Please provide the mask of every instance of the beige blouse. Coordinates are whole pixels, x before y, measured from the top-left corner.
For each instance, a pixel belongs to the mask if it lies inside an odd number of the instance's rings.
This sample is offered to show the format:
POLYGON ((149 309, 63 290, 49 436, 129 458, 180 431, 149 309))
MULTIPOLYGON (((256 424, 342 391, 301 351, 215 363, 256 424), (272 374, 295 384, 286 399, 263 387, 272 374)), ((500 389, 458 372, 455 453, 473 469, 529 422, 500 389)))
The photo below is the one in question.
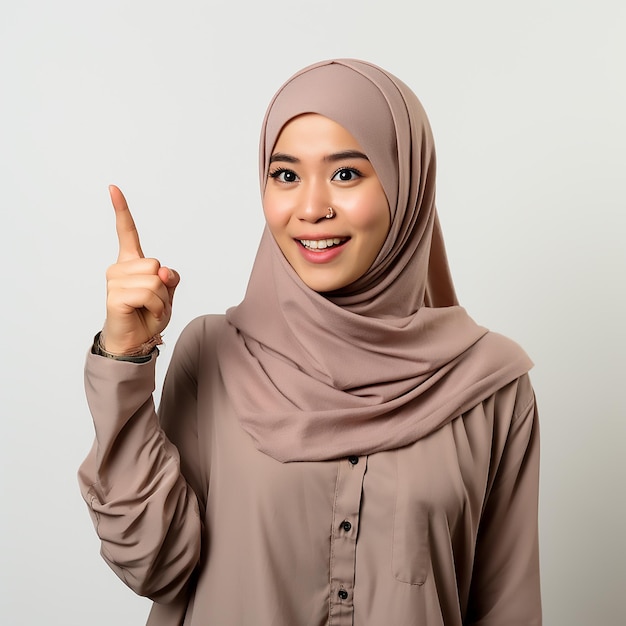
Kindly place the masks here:
POLYGON ((214 346, 224 322, 223 316, 206 316, 191 322, 178 341, 164 385, 158 418, 153 403, 155 358, 144 364, 121 362, 89 354, 86 366, 86 391, 95 426, 96 442, 79 471, 80 486, 102 544, 102 556, 129 588, 154 600, 148 626, 479 626, 541 625, 537 522, 539 438, 534 396, 528 376, 518 379, 439 430, 403 449, 323 462, 281 463, 258 451, 239 424, 221 379, 214 346))

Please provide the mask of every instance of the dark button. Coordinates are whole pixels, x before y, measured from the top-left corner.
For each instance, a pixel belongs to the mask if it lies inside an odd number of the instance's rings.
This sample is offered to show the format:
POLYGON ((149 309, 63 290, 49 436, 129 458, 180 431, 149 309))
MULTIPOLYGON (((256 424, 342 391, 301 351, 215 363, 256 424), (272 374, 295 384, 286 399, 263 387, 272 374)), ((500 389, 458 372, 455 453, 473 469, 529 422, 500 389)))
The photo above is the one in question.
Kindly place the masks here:
POLYGON ((348 592, 344 589, 340 589, 338 592, 338 597, 342 600, 346 600, 348 597, 348 592))
POLYGON ((343 529, 343 530, 347 532, 350 531, 352 526, 350 522, 346 520, 342 522, 341 526, 343 529))
POLYGON ((359 461, 359 460, 358 456, 354 456, 354 455, 348 457, 348 460, 352 465, 356 465, 359 461))

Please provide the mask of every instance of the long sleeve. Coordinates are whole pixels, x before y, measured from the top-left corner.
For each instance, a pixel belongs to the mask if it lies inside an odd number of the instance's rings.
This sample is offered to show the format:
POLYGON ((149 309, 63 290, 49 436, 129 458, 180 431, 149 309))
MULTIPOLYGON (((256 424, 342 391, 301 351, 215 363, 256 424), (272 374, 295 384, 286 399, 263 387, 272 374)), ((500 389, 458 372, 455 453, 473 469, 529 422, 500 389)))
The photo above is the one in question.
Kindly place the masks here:
MULTIPOLYGON (((95 428, 95 443, 79 470, 79 483, 101 543, 102 556, 121 579, 137 593, 165 603, 173 601, 186 586, 200 558, 202 525, 196 493, 181 470, 179 451, 160 425, 153 402, 155 358, 144 364, 120 362, 88 354, 85 371, 85 389, 95 428)), ((196 422, 196 394, 190 352, 181 341, 174 353, 163 394, 175 397, 168 405, 177 414, 168 416, 167 422, 180 424, 180 433, 194 430, 196 422)))
POLYGON ((542 622, 541 611, 537 514, 538 510, 539 440, 538 418, 534 396, 527 376, 521 379, 515 415, 506 428, 494 432, 494 449, 501 451, 492 462, 492 474, 478 532, 466 626, 540 626, 542 622), (503 440, 503 445, 499 445, 498 439, 503 440))

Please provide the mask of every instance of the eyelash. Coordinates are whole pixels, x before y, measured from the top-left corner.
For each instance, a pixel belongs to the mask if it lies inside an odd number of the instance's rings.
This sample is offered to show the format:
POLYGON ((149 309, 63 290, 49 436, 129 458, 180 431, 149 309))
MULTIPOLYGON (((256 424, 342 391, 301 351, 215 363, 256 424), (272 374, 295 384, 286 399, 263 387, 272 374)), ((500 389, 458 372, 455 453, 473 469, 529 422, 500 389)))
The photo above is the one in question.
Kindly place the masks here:
MULTIPOLYGON (((335 178, 340 172, 344 171, 348 171, 360 178, 364 177, 363 176, 362 172, 356 168, 354 167, 341 167, 336 170, 331 178, 335 178)), ((345 182, 351 182, 349 181, 342 181, 345 182)))
MULTIPOLYGON (((268 172, 268 177, 276 179, 282 174, 287 173, 292 173, 297 176, 294 171, 287 168, 279 167, 275 169, 268 172)), ((364 176, 361 171, 354 167, 340 167, 332 175, 331 179, 334 179, 340 172, 344 171, 348 171, 360 178, 364 176)), ((292 182, 291 180, 286 182, 292 182)), ((345 182, 350 182, 348 181, 342 181, 345 182)))
POLYGON ((277 178, 282 174, 287 172, 295 174, 296 173, 291 170, 286 168, 280 167, 279 167, 269 172, 268 173, 268 177, 276 179, 277 178))

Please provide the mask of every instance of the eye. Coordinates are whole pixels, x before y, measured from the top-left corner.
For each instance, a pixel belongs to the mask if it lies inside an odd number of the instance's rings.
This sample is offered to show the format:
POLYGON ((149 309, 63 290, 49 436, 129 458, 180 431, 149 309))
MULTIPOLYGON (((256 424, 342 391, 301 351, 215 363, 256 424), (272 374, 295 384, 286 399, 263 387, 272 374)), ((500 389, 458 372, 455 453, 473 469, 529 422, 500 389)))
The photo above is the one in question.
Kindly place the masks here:
POLYGON ((333 175, 332 180, 344 182, 348 182, 353 181, 363 176, 361 172, 355 168, 349 167, 344 167, 336 171, 333 175))
POLYGON ((284 168, 278 168, 267 173, 269 177, 274 179, 281 183, 292 183, 297 182, 298 178, 297 174, 292 170, 284 168))

